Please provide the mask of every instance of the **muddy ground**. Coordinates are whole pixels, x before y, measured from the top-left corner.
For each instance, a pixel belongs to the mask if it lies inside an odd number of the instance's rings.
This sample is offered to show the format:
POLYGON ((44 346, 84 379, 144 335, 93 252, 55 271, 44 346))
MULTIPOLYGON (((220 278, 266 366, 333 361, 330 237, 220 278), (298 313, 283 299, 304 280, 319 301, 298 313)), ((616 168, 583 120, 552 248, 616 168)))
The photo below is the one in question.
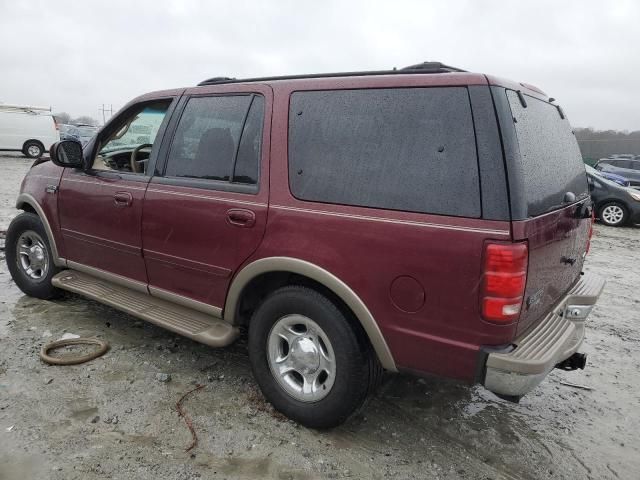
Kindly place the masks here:
MULTIPOLYGON (((501 401, 481 388, 442 380, 390 375, 365 410, 342 427, 324 433, 303 428, 279 416, 264 402, 252 379, 244 341, 218 351, 182 338, 104 306, 75 296, 51 303, 24 296, 11 281, 1 251, 0 288, 0 479, 103 479, 277 478, 282 479, 342 478, 537 479, 640 479, 640 267, 640 228, 609 228, 598 225, 586 268, 608 278, 607 287, 588 324, 588 337, 583 349, 590 357, 586 371, 568 372, 554 371, 540 387, 516 405, 501 401), (47 366, 37 356, 42 343, 62 336, 65 332, 106 339, 113 348, 103 357, 83 365, 63 367, 47 366), (187 399, 184 406, 191 417, 200 442, 189 454, 184 451, 192 437, 174 408, 177 400, 197 384, 206 385, 187 399), (155 379, 158 372, 172 375, 167 384, 155 379), (562 385, 562 381, 588 386, 590 391, 562 385)), ((18 213, 12 208, 22 178, 32 161, 19 157, 0 156, 0 230, 18 213)))

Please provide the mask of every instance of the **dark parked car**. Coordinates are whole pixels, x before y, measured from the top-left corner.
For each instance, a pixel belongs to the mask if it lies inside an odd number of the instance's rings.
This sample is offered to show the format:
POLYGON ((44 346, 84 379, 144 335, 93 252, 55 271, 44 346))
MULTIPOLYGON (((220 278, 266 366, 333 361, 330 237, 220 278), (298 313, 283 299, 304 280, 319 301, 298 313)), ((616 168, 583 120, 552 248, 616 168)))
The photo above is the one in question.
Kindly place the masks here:
POLYGON ((604 279, 582 271, 592 232, 592 202, 579 149, 564 111, 534 87, 431 62, 396 70, 246 79, 212 78, 192 87, 149 93, 130 102, 82 149, 74 141, 54 144, 50 162, 37 163, 26 176, 16 206, 25 211, 13 220, 6 234, 6 257, 13 280, 25 293, 47 300, 68 289, 214 347, 226 346, 238 338, 241 327, 248 329, 248 351, 257 384, 278 410, 309 427, 329 427, 341 423, 359 407, 378 383, 383 371, 444 376, 479 385, 513 401, 535 388, 553 368, 583 369, 586 357, 578 352, 584 337, 585 321, 603 289, 604 279))
POLYGON ((75 125, 65 124, 60 124, 59 127, 60 136, 60 140, 74 140, 79 141, 79 131, 75 125))
POLYGON ((606 159, 601 159, 593 166, 598 170, 608 173, 612 173, 623 177, 629 180, 631 186, 640 186, 640 159, 630 158, 604 158, 606 159))
POLYGON ((591 167, 586 166, 591 197, 594 203, 596 215, 602 223, 611 226, 621 226, 629 223, 636 224, 640 224, 640 191, 630 188, 624 187, 603 177, 601 173, 591 167))
POLYGON ((98 129, 97 127, 90 125, 80 124, 76 126, 77 130, 77 135, 78 139, 83 146, 87 144, 93 137, 97 133, 98 129))
POLYGON ((60 136, 61 140, 75 140, 83 146, 87 144, 97 132, 98 128, 94 126, 85 124, 75 125, 64 124, 60 126, 60 136))

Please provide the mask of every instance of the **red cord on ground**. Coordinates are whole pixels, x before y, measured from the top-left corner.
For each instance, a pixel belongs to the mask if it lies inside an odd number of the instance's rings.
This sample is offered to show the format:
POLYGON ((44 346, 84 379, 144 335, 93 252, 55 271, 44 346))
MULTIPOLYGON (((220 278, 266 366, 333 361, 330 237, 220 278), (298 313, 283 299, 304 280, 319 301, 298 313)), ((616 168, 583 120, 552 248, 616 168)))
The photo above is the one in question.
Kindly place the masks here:
POLYGON ((190 445, 185 449, 185 452, 188 452, 196 446, 198 442, 198 439, 194 428, 192 422, 190 418, 182 408, 182 403, 187 396, 194 392, 204 388, 204 385, 198 385, 193 389, 184 394, 176 404, 176 409, 179 415, 184 419, 185 423, 190 431, 192 436, 192 441, 190 445))

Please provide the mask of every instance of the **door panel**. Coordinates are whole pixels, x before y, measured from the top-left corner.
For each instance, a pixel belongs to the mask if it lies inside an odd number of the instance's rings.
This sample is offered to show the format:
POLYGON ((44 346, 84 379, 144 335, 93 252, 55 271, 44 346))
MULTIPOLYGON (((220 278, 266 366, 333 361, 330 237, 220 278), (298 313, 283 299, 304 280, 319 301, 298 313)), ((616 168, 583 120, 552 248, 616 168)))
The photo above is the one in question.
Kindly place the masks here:
POLYGON ((89 174, 75 170, 65 169, 60 185, 59 208, 60 221, 67 259, 79 263, 120 275, 146 284, 145 266, 142 256, 141 232, 142 208, 148 177, 142 177, 138 180, 128 180, 106 173, 89 174))
POLYGON ((267 214, 267 205, 256 200, 253 195, 241 194, 159 184, 152 181, 146 193, 143 225, 144 251, 150 287, 157 288, 215 306, 222 307, 231 275, 235 270, 258 246, 263 236, 267 214), (234 210, 252 211, 254 218, 252 226, 237 225, 234 221, 234 210))
POLYGON ((100 269, 140 283, 139 287, 146 291, 147 277, 143 258, 141 229, 144 195, 154 168, 159 146, 176 100, 173 95, 131 103, 103 128, 96 140, 89 143, 84 151, 89 168, 86 172, 78 169, 65 169, 59 188, 59 216, 67 260, 100 269))
POLYGON ((222 307, 231 278, 240 265, 256 250, 263 238, 267 219, 269 174, 268 167, 269 133, 272 105, 272 93, 269 87, 254 85, 248 92, 246 85, 224 85, 187 90, 167 131, 172 141, 170 146, 163 144, 155 175, 151 181, 145 195, 142 229, 143 250, 151 294, 197 302, 191 306, 209 312, 211 307, 222 307))

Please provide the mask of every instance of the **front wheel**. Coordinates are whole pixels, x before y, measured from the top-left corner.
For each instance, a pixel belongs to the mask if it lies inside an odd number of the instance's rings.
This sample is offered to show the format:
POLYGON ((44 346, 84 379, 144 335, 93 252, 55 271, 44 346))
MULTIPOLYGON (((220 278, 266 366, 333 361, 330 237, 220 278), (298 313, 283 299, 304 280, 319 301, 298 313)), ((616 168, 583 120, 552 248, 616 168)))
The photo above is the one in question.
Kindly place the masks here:
POLYGON ((331 300, 312 289, 300 286, 288 286, 277 290, 268 296, 254 313, 249 328, 249 353, 255 378, 265 396, 277 410, 305 426, 315 428, 328 428, 341 424, 362 405, 370 392, 378 383, 382 370, 373 351, 361 332, 331 300))
POLYGON ((624 225, 627 221, 628 215, 626 208, 622 204, 615 202, 610 202, 605 204, 600 208, 599 215, 600 220, 606 225, 611 226, 620 226, 624 225))
POLYGON ((27 295, 43 299, 50 299, 61 295, 62 291, 54 287, 51 282, 52 277, 61 270, 54 265, 53 257, 44 227, 39 217, 33 213, 25 212, 13 219, 7 231, 5 245, 6 260, 9 271, 16 285, 27 295))

